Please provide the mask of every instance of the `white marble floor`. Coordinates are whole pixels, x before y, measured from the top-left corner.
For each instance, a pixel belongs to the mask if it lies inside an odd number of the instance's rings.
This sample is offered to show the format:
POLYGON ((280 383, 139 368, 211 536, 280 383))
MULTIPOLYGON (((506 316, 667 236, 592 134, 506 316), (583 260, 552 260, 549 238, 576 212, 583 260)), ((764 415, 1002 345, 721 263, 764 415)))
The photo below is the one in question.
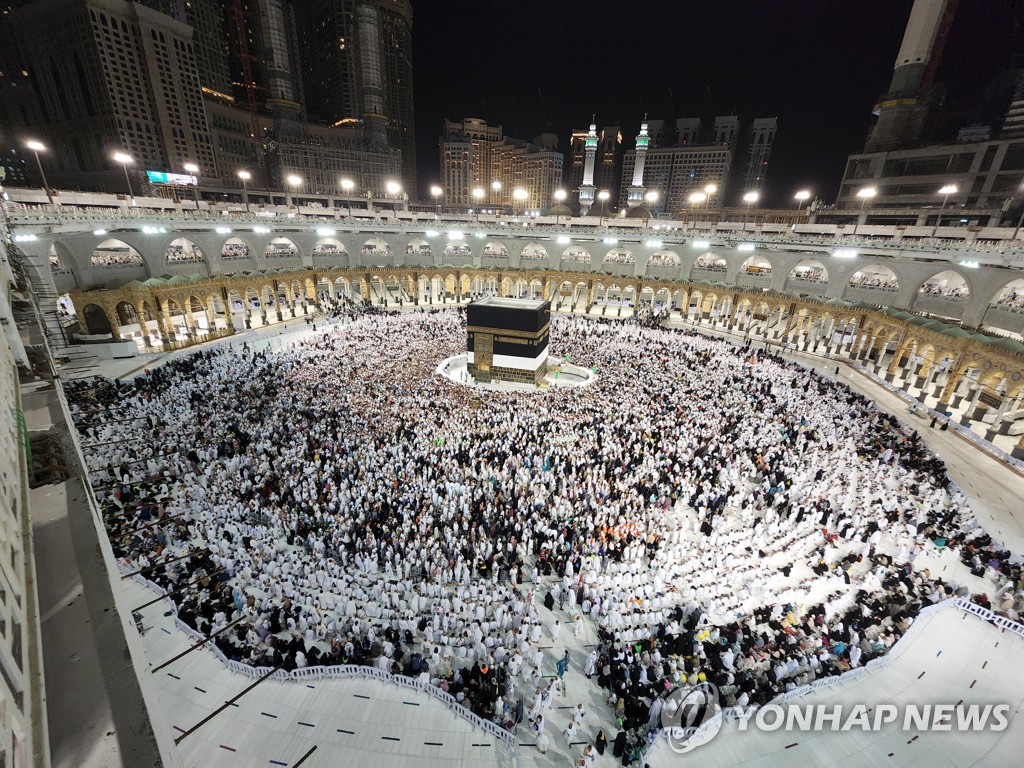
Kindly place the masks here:
MULTIPOLYGON (((423 765, 486 765, 504 762, 494 741, 426 696, 374 681, 316 681, 306 684, 268 680, 181 741, 175 766, 296 765, 313 767, 355 764, 423 765)), ((972 700, 967 693, 1006 698, 1023 689, 1024 665, 1018 664, 1024 641, 952 609, 922 622, 899 661, 830 695, 859 697, 864 703, 898 701, 914 702, 972 700)), ((817 765, 1007 765, 1024 744, 1024 726, 1013 720, 1004 735, 980 741, 954 734, 927 734, 914 741, 912 735, 804 735, 780 742, 766 734, 722 734, 694 755, 714 765, 771 765, 796 762, 817 765)), ((948 464, 950 474, 967 494, 985 528, 1014 551, 1024 551, 1024 478, 954 434, 931 429, 908 414, 904 403, 846 365, 840 367, 839 377, 915 428, 948 464)), ((567 648, 572 662, 565 678, 565 694, 548 713, 547 729, 552 745, 545 756, 536 751, 534 735, 525 723, 519 735, 521 762, 525 765, 566 766, 602 727, 610 744, 617 732, 602 691, 582 675, 583 662, 596 639, 590 622, 576 639, 567 612, 540 608, 547 639, 556 616, 565 626, 557 643, 547 643, 544 673, 553 675, 555 662, 567 648), (582 701, 588 710, 584 726, 570 745, 561 733, 569 718, 569 709, 582 701)), ((141 673, 158 691, 160 711, 151 713, 154 728, 171 729, 178 737, 252 682, 229 671, 209 652, 201 649, 155 674, 141 673)), ((188 647, 190 641, 173 627, 164 601, 143 610, 145 654, 150 667, 160 664, 188 647)), ((927 564, 947 577, 981 586, 949 552, 927 564)), ((152 593, 130 581, 122 584, 124 605, 137 606, 153 598, 152 593)), ((303 324, 287 333, 258 339, 274 346, 294 342, 313 331, 303 324)), ((835 377, 835 366, 812 356, 794 355, 800 361, 835 377)), ((682 759, 665 750, 651 756, 655 766, 682 759)), ((239 334, 231 343, 255 342, 257 335, 239 334)), ((596 766, 617 764, 608 751, 596 766)), ((534 689, 521 691, 528 705, 534 689)))

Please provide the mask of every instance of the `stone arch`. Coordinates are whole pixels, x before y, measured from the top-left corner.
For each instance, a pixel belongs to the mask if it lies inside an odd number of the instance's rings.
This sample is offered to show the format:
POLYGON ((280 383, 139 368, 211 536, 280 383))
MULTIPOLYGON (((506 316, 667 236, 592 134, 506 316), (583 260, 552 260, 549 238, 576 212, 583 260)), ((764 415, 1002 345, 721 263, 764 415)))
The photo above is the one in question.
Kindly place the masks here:
POLYGON ((468 243, 463 240, 454 240, 447 243, 444 252, 445 257, 455 257, 464 258, 472 256, 472 250, 468 243))
POLYGON ((144 266, 144 260, 137 250, 123 241, 113 238, 108 238, 100 243, 93 249, 90 259, 90 266, 94 268, 131 266, 130 267, 144 266))
POLYGON ((676 267, 680 265, 681 261, 679 256, 675 251, 666 249, 661 249, 652 254, 648 264, 649 267, 676 267))
POLYGON ((561 263, 568 263, 591 264, 592 260, 592 256, 590 252, 581 246, 577 245, 570 245, 561 253, 561 263))
POLYGON ((1000 288, 994 294, 990 304, 1012 309, 1024 310, 1024 278, 1016 278, 1006 283, 1000 288))
POLYGON ((847 281, 847 288, 858 288, 872 290, 880 290, 892 292, 898 291, 900 287, 899 279, 895 272, 887 266, 880 264, 868 264, 855 271, 847 281))
POLYGON ((755 254, 750 256, 741 263, 740 270, 740 274, 770 275, 773 270, 773 265, 771 261, 762 254, 755 254))
POLYGON ((221 250, 221 257, 228 260, 235 259, 245 259, 250 258, 250 246, 238 237, 230 237, 224 243, 221 250))
POLYGON ((377 237, 372 237, 365 241, 361 248, 361 255, 372 257, 386 257, 391 255, 392 251, 391 246, 381 238, 377 237))
POLYGON ((602 263, 605 265, 627 265, 636 263, 632 252, 625 248, 615 247, 608 251, 605 255, 602 263))
POLYGON ((727 268, 727 260, 720 255, 712 251, 706 251, 694 261, 693 268, 710 271, 719 271, 724 272, 727 268))
POLYGON ((508 248, 502 243, 495 241, 488 241, 484 246, 482 250, 482 256, 487 258, 498 259, 508 259, 510 254, 508 248))
POLYGON ((827 283, 829 280, 829 273, 827 268, 819 259, 802 259, 793 267, 787 278, 803 281, 817 283, 827 283))
POLYGON ((347 250, 343 244, 335 238, 330 237, 326 237, 318 240, 313 247, 313 256, 323 256, 336 257, 347 256, 347 250))
POLYGON ((105 309, 99 305, 94 303, 90 303, 83 306, 82 316, 89 334, 101 335, 106 334, 112 334, 112 327, 108 316, 105 309))
POLYGON ((283 236, 278 236, 271 239, 268 243, 265 250, 265 257, 269 259, 278 258, 295 258, 301 255, 299 249, 291 239, 283 236))
POLYGON ((406 249, 406 255, 421 258, 430 258, 432 255, 432 247, 430 243, 423 239, 414 239, 407 244, 406 249))
POLYGON ((972 293, 969 280, 965 274, 955 269, 947 269, 934 274, 922 282, 918 287, 916 293, 920 295, 935 295, 942 296, 948 299, 955 299, 965 301, 969 299, 972 293))
POLYGON ((139 323, 139 315, 135 306, 130 301, 122 300, 115 305, 115 312, 119 326, 127 326, 134 325, 139 323))
POLYGON ((547 261, 549 257, 547 249, 539 243, 531 242, 524 246, 520 253, 520 258, 521 262, 529 262, 534 263, 547 261))
POLYGON ((164 253, 164 262, 168 264, 185 263, 205 263, 206 259, 205 255, 201 249, 190 240, 184 237, 177 237, 170 242, 167 246, 164 253))

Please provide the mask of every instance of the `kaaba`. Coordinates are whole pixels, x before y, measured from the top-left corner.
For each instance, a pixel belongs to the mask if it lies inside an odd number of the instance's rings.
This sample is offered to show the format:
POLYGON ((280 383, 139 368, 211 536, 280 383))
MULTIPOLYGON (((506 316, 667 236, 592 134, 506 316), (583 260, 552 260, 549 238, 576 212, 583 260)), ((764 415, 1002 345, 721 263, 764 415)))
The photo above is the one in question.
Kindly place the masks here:
POLYGON ((488 297, 469 304, 467 311, 467 370, 477 381, 526 383, 539 386, 547 372, 548 342, 551 318, 550 301, 493 297, 488 297))

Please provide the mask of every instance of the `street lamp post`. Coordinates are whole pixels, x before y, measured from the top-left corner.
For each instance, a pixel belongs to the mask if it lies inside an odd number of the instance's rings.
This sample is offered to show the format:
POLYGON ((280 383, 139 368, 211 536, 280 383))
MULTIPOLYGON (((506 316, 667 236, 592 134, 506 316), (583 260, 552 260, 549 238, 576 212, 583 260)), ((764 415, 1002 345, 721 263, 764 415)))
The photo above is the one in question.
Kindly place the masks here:
POLYGON ((497 180, 493 180, 490 187, 492 194, 488 201, 491 206, 495 206, 495 199, 497 198, 503 187, 502 182, 497 180))
MULTIPOLYGON (((344 196, 350 198, 352 192, 355 186, 354 180, 346 177, 341 179, 340 184, 344 196)), ((346 203, 349 217, 351 217, 351 200, 347 198, 346 203)))
POLYGON ((192 186, 193 190, 193 195, 196 211, 198 212, 199 208, 198 193, 198 174, 200 170, 197 164, 191 163, 187 163, 183 166, 185 170, 194 177, 195 182, 192 186))
POLYGON ((26 143, 27 148, 33 151, 37 164, 38 169, 42 178, 43 186, 50 204, 54 203, 53 197, 44 172, 39 154, 42 151, 46 151, 45 145, 35 140, 31 140, 26 143))
MULTIPOLYGON (((528 192, 522 188, 516 188, 513 192, 513 199, 522 206, 525 213, 525 202, 529 196, 528 192)), ((517 206, 514 210, 515 215, 518 217, 519 213, 519 209, 517 206)))
MULTIPOLYGON (((708 198, 707 194, 705 192, 697 191, 690 194, 687 199, 691 206, 695 208, 700 205, 706 202, 708 198)), ((693 221, 697 221, 696 213, 693 221)))
POLYGON ((807 190, 801 190, 794 194, 794 199, 798 200, 798 206, 797 211, 800 211, 804 202, 810 198, 811 193, 807 190))
MULTIPOLYGON (((553 194, 557 206, 563 205, 567 197, 567 192, 563 189, 557 189, 553 194)), ((555 223, 557 228, 559 222, 559 212, 556 207, 556 221, 555 223)))
POLYGON ((246 212, 249 213, 250 209, 249 200, 247 190, 247 183, 251 178, 251 173, 246 170, 240 170, 237 174, 243 185, 243 201, 245 205, 246 212))
POLYGON ((716 194, 718 190, 717 184, 710 183, 705 186, 703 191, 706 196, 705 201, 705 209, 708 209, 710 207, 710 203, 712 196, 716 194))
POLYGON ((126 165, 133 163, 132 157, 125 153, 119 152, 114 154, 113 159, 117 162, 121 163, 124 173, 128 189, 129 197, 131 205, 135 207, 135 199, 126 165))
POLYGON ((603 226, 607 206, 607 202, 610 198, 610 192, 606 190, 601 190, 597 196, 601 203, 601 209, 600 226, 603 226))
POLYGON ((943 195, 943 202, 933 231, 932 236, 935 237, 938 227, 941 226, 941 219, 948 200, 949 196, 958 192, 958 186, 953 184, 949 184, 939 188, 939 193, 943 195))
POLYGON ((759 193, 756 191, 749 191, 743 195, 743 200, 746 205, 746 210, 744 220, 745 225, 747 222, 752 205, 759 200, 759 193))
POLYGON ((440 198, 443 194, 443 189, 437 185, 433 185, 430 190, 431 195, 434 199, 435 205, 435 212, 438 217, 440 214, 440 204, 439 202, 440 198))
POLYGON ((482 187, 477 187, 472 190, 472 196, 476 203, 476 222, 479 223, 480 209, 486 196, 486 192, 482 187))
POLYGON ((651 211, 651 206, 657 203, 659 199, 659 193, 655 190, 650 190, 644 194, 644 199, 647 204, 648 213, 651 214, 647 219, 645 226, 649 226, 650 219, 654 216, 652 209, 651 211))
POLYGON ((860 209, 861 213, 863 213, 867 201, 874 198, 877 194, 877 189, 873 187, 866 187, 859 190, 856 194, 862 201, 860 209))
MULTIPOLYGON (((291 174, 286 177, 286 181, 289 188, 296 189, 301 185, 303 180, 301 176, 295 174, 291 174)), ((286 207, 291 208, 293 200, 292 199, 292 194, 286 187, 286 207)))

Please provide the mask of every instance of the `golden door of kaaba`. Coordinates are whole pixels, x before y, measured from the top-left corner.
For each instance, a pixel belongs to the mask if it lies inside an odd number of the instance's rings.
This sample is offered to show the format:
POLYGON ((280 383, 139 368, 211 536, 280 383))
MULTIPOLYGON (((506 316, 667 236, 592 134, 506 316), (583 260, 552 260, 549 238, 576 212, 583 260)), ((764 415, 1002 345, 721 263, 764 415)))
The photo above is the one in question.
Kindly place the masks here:
POLYGON ((474 357, 475 363, 479 370, 484 371, 490 371, 493 359, 493 351, 494 335, 478 333, 474 337, 474 357))

